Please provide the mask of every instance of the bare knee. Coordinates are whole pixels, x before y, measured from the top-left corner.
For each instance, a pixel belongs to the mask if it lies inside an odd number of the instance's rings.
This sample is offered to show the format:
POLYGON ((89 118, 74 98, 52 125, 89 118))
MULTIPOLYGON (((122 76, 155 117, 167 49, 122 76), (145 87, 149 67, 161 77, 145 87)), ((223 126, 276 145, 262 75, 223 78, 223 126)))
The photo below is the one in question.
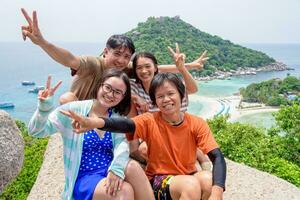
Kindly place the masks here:
POLYGON ((75 95, 75 94, 71 92, 68 92, 64 93, 64 94, 60 96, 59 101, 60 105, 62 105, 73 101, 77 101, 78 99, 75 95))
POLYGON ((170 187, 170 192, 172 199, 191 200, 199 200, 201 197, 201 191, 199 182, 196 177, 192 176, 180 176, 179 174, 178 178, 176 175, 171 182, 170 187))
POLYGON ((134 198, 134 191, 132 187, 129 183, 125 182, 124 182, 120 191, 117 192, 117 196, 121 198, 119 199, 128 200, 133 200, 134 198))
MULTIPOLYGON (((195 174, 197 175, 195 175, 200 183, 201 190, 202 194, 202 197, 209 197, 211 193, 212 187, 212 173, 208 171, 202 171, 197 173, 195 174)), ((205 199, 207 198, 202 198, 205 199)))
POLYGON ((186 186, 185 186, 181 196, 183 197, 183 196, 187 198, 185 199, 198 200, 199 200, 201 196, 201 191, 199 183, 197 180, 198 179, 190 179, 187 183, 186 181, 186 186))
POLYGON ((133 160, 130 160, 127 165, 125 172, 125 176, 129 176, 134 174, 138 171, 142 170, 142 169, 139 164, 139 163, 133 160))

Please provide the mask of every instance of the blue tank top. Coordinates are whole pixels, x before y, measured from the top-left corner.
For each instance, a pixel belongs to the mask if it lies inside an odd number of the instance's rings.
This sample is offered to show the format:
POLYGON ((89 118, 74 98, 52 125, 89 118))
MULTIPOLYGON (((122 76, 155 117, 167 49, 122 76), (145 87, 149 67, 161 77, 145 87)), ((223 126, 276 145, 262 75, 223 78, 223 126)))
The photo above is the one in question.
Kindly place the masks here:
MULTIPOLYGON (((113 153, 113 146, 111 132, 107 131, 104 134, 103 138, 100 138, 100 137, 95 130, 90 130, 84 133, 83 147, 80 166, 78 175, 81 175, 83 173, 90 172, 95 170, 104 169, 108 169, 112 161, 114 156, 113 153)), ((109 117, 111 117, 112 113, 112 109, 109 109, 109 117)))

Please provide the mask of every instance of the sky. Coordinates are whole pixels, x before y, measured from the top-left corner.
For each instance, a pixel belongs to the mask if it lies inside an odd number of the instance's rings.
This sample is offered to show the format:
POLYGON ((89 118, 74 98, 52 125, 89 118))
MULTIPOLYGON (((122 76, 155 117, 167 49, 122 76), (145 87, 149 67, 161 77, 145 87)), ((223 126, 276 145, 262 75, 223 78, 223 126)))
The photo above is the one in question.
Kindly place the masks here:
POLYGON ((36 10, 38 14, 39 26, 43 35, 48 41, 57 42, 83 42, 104 43, 110 35, 124 33, 136 27, 139 22, 145 22, 150 15, 155 17, 164 16, 168 16, 173 17, 179 15, 181 19, 202 31, 218 36, 224 39, 230 40, 235 43, 300 43, 300 0, 187 0, 108 0, 44 0, 40 1, 34 0, 0 0, 0 18, 1 22, 0 35, 0 42, 9 42, 22 41, 20 26, 27 24, 20 10, 22 6, 29 12, 36 10))

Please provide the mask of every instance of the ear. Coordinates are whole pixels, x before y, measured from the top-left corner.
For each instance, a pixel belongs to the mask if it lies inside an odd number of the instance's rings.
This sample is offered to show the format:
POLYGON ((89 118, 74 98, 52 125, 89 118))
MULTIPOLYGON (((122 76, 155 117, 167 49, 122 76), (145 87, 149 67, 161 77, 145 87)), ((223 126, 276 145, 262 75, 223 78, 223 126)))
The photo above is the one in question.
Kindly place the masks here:
POLYGON ((105 57, 108 53, 109 50, 106 46, 103 51, 103 57, 105 57))

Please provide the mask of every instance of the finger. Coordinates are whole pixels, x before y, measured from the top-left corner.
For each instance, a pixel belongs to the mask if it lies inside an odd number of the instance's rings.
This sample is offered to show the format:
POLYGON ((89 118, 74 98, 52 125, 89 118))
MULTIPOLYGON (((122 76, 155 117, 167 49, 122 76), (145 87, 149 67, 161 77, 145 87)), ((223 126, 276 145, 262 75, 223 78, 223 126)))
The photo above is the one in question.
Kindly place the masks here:
POLYGON ((168 49, 170 53, 174 56, 175 54, 174 50, 170 47, 168 45, 168 49))
POLYGON ((29 30, 31 30, 30 26, 21 26, 21 30, 31 31, 29 30))
POLYGON ((122 188, 123 183, 123 179, 119 179, 118 191, 119 189, 119 192, 122 188))
POLYGON ((30 17, 24 8, 21 8, 21 10, 25 18, 29 25, 30 26, 32 26, 32 21, 30 17))
POLYGON ((35 31, 35 34, 38 30, 38 22, 37 15, 36 11, 33 11, 33 27, 32 28, 34 33, 35 31))
POLYGON ((180 53, 179 48, 179 47, 178 43, 175 43, 176 49, 176 53, 180 53))
POLYGON ((114 184, 113 188, 113 192, 112 195, 115 196, 116 196, 117 192, 119 188, 119 180, 121 179, 117 179, 114 184))
POLYGON ((200 59, 204 58, 207 54, 207 50, 206 50, 201 54, 200 59))
POLYGON ((70 110, 69 111, 70 115, 71 113, 71 118, 72 118, 77 121, 80 122, 78 121, 82 121, 82 117, 74 112, 70 110))
POLYGON ((110 185, 110 181, 107 177, 106 179, 105 188, 106 194, 109 194, 110 185))
POLYGON ((50 89, 51 81, 51 77, 52 79, 51 75, 48 75, 48 76, 46 84, 46 89, 50 89))
POLYGON ((59 112, 66 116, 70 117, 71 118, 72 118, 71 113, 70 115, 69 111, 61 110, 59 110, 59 112))
POLYGON ((26 39, 26 34, 23 33, 23 30, 22 33, 22 37, 24 42, 26 39))
POLYGON ((32 41, 33 36, 30 31, 23 30, 22 33, 24 39, 24 35, 26 37, 29 37, 32 41))
POLYGON ((55 92, 60 85, 61 85, 62 81, 60 80, 54 87, 52 90, 53 93, 55 93, 55 92))

